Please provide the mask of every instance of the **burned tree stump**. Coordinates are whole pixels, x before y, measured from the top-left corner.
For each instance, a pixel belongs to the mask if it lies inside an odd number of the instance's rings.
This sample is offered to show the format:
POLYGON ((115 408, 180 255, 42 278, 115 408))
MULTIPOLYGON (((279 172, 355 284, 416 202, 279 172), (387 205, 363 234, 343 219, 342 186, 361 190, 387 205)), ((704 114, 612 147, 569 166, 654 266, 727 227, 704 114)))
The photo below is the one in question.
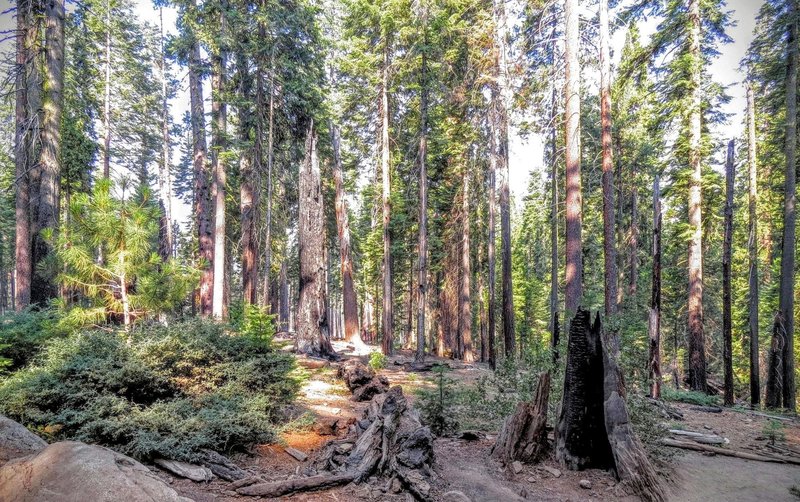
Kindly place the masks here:
POLYGON ((562 408, 556 433, 556 458, 570 469, 579 470, 590 467, 613 468, 624 486, 644 500, 658 502, 665 500, 663 487, 632 427, 626 405, 624 380, 613 353, 604 344, 599 316, 591 324, 589 311, 579 309, 570 326, 562 408))
POLYGON ((373 397, 364 419, 370 423, 365 430, 359 434, 355 432, 348 438, 328 442, 314 464, 319 474, 310 477, 267 483, 261 483, 239 488, 237 492, 244 495, 259 496, 279 496, 297 492, 318 490, 353 482, 359 483, 375 475, 391 478, 395 477, 419 500, 432 500, 429 480, 432 474, 431 466, 433 461, 433 438, 429 429, 421 425, 415 413, 409 407, 401 387, 394 387, 387 392, 373 397))
POLYGON ((386 392, 389 388, 388 380, 385 376, 377 375, 373 369, 365 365, 359 359, 352 359, 345 362, 339 366, 338 373, 339 378, 343 379, 346 385, 352 394, 352 400, 359 402, 368 401, 377 395, 386 392))
POLYGON ((516 460, 528 463, 537 461, 546 453, 548 446, 546 426, 547 412, 551 378, 549 372, 543 372, 539 374, 539 379, 534 399, 530 402, 520 402, 514 414, 506 419, 490 454, 507 464, 516 460))

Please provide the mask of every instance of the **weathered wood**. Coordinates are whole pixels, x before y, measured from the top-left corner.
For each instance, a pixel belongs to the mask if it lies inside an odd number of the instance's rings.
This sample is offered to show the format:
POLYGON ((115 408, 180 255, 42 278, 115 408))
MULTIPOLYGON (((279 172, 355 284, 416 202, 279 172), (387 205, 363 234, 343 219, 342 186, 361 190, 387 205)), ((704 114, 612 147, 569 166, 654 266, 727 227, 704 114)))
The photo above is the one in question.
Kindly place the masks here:
POLYGON ((722 455, 750 460, 777 463, 785 463, 785 460, 777 458, 722 448, 708 445, 665 438, 660 441, 662 445, 678 448, 699 451, 711 452, 722 455))
POLYGON ((243 495, 269 497, 277 497, 293 493, 300 492, 314 491, 347 484, 353 481, 355 477, 355 473, 345 473, 336 475, 320 475, 303 478, 295 478, 282 481, 266 483, 261 483, 243 487, 236 490, 239 494, 243 495))
POLYGON ((302 462, 308 459, 308 455, 301 451, 291 447, 284 448, 285 452, 295 459, 302 462))
POLYGON ((534 462, 540 459, 548 449, 547 432, 546 428, 547 410, 551 380, 549 372, 541 372, 539 376, 539 380, 534 399, 530 402, 520 402, 514 414, 506 419, 491 452, 492 456, 500 459, 506 463, 517 460, 524 462, 534 462))
POLYGON ((670 429, 669 432, 674 435, 688 437, 696 442, 706 444, 727 444, 730 442, 727 438, 714 434, 705 434, 697 432, 674 429, 670 429))
POLYGON ((202 451, 202 457, 198 463, 210 469, 213 474, 227 481, 234 481, 239 480, 247 476, 246 472, 232 462, 226 457, 214 451, 206 449, 202 451))
POLYGON ((701 406, 697 405, 699 406, 691 406, 689 409, 693 411, 697 411, 711 413, 720 413, 722 412, 722 408, 715 406, 701 406))
POLYGON ((658 399, 648 398, 648 402, 661 410, 662 414, 665 418, 668 418, 681 421, 684 420, 684 414, 679 410, 658 399))
POLYGON ((364 401, 368 401, 376 395, 386 392, 389 388, 388 380, 385 376, 377 375, 373 369, 365 365, 359 359, 350 359, 339 366, 337 374, 344 382, 353 395, 351 400, 359 402, 364 401))

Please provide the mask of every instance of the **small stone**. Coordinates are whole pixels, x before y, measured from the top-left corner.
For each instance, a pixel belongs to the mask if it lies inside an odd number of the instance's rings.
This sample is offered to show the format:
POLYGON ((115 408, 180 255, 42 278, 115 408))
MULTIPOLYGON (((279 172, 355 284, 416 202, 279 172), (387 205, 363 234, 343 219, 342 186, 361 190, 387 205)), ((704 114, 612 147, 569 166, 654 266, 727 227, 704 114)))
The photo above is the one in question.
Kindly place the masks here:
POLYGON ((523 469, 522 463, 518 461, 514 461, 512 464, 512 468, 515 474, 519 474, 523 469))
POLYGON ((393 493, 399 493, 402 489, 402 485, 399 479, 395 477, 395 478, 392 479, 390 487, 390 491, 393 493))
POLYGON ((713 428, 709 426, 704 424, 703 427, 705 429, 710 430, 713 428))
POLYGON ((531 483, 535 483, 536 482, 536 478, 532 476, 531 476, 527 478, 527 482, 531 483))
POLYGON ((547 466, 541 466, 541 468, 555 477, 558 478, 562 475, 561 471, 558 469, 547 466))
POLYGON ((305 461, 308 457, 306 454, 301 451, 291 447, 288 447, 284 449, 287 454, 288 454, 297 460, 301 462, 305 461))
POLYGON ((592 482, 586 479, 583 479, 579 481, 579 483, 580 487, 584 489, 591 489, 592 487, 592 482))
POLYGON ((449 491, 444 494, 442 498, 442 502, 472 502, 463 492, 459 491, 449 491))

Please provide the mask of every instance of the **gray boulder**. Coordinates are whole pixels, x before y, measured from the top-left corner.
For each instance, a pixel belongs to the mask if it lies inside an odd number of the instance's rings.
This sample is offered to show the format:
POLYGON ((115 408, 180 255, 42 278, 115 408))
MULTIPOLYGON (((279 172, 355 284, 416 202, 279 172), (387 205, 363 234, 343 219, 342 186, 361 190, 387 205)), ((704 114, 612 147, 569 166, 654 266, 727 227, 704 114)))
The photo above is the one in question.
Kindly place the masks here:
POLYGON ((26 456, 42 450, 47 446, 47 442, 42 439, 30 431, 22 425, 4 416, 0 415, 0 466, 12 459, 26 456))

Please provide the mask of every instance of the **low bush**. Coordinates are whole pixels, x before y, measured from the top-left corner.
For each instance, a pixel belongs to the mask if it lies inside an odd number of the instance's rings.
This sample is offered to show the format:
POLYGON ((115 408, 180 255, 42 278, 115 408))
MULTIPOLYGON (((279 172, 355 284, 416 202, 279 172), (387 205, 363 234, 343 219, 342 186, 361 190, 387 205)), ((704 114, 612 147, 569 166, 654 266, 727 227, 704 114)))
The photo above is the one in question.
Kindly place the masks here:
POLYGON ((664 387, 662 390, 662 398, 668 401, 674 401, 697 405, 700 406, 716 406, 720 405, 718 397, 695 391, 683 390, 677 390, 670 387, 664 387))
POLYGON ((387 357, 383 353, 378 351, 373 351, 370 355, 368 364, 370 368, 377 371, 386 368, 387 364, 387 357))
POLYGON ((65 336, 67 331, 59 321, 59 316, 57 311, 53 309, 35 310, 29 309, 19 313, 10 313, 0 316, 0 373, 4 371, 13 371, 23 367, 40 352, 44 344, 52 339, 65 336))
POLYGON ((140 326, 128 336, 101 331, 80 332, 66 338, 49 340, 37 361, 0 382, 0 412, 58 439, 75 439, 109 446, 141 460, 159 456, 189 461, 197 460, 199 450, 206 448, 218 451, 242 450, 253 444, 273 441, 284 408, 294 397, 300 385, 291 357, 274 351, 260 339, 232 332, 218 324, 193 320, 165 327, 158 325, 140 326))

